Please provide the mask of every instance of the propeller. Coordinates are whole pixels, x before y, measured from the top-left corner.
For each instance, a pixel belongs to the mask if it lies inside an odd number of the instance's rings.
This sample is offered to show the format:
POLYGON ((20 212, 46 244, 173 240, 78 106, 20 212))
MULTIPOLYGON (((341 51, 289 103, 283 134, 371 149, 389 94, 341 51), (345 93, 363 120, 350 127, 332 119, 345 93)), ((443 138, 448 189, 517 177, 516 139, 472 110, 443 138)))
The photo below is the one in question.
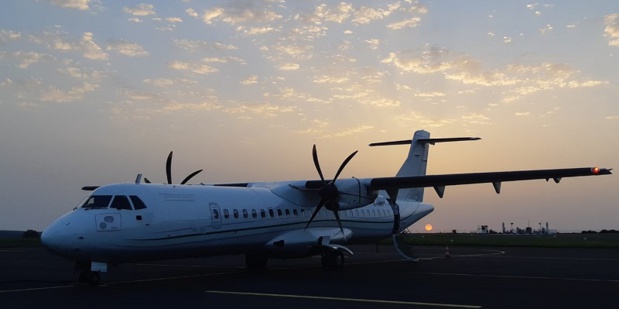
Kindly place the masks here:
MULTIPOLYGON (((173 153, 173 151, 171 151, 168 156, 166 162, 166 170, 167 182, 168 184, 172 184, 171 168, 173 153)), ((180 184, 185 184, 192 178, 199 173, 203 171, 204 170, 200 169, 188 175, 180 184)), ((149 179, 145 177, 144 180, 147 183, 152 183, 149 179)))
POLYGON ((309 226, 322 207, 326 207, 329 210, 333 211, 337 222, 343 234, 344 232, 338 211, 339 211, 339 206, 338 197, 340 193, 335 183, 340 174, 351 159, 355 156, 358 151, 356 151, 351 154, 343 161, 333 179, 327 182, 324 178, 323 174, 321 170, 316 148, 314 144, 312 152, 313 160, 314 164, 323 184, 318 190, 318 193, 321 199, 317 206, 315 211, 312 215, 305 228, 309 226))

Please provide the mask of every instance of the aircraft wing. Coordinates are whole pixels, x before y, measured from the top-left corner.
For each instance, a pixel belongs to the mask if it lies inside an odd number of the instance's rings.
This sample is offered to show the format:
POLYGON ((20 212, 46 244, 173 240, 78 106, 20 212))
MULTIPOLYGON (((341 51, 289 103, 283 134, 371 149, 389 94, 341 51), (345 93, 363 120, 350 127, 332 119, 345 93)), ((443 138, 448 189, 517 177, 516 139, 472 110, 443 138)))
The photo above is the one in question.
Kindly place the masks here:
POLYGON ((509 181, 516 181, 540 179, 548 180, 553 179, 557 184, 562 178, 569 177, 574 177, 604 175, 612 174, 611 169, 592 167, 584 168, 554 169, 494 172, 451 174, 416 176, 406 177, 390 177, 374 178, 370 180, 370 188, 374 190, 386 190, 391 193, 394 189, 424 187, 434 187, 440 197, 442 197, 446 186, 485 183, 492 183, 497 193, 500 193, 500 186, 502 182, 509 181))

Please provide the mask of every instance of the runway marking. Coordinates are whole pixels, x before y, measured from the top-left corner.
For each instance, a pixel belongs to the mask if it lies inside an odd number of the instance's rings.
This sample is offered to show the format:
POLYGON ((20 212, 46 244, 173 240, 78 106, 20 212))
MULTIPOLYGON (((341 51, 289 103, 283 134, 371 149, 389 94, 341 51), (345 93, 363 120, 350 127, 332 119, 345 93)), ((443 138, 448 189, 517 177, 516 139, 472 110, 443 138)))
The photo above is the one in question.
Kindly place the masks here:
POLYGON ((57 289, 70 288, 75 287, 72 285, 68 285, 64 286, 54 286, 50 287, 30 288, 21 289, 5 290, 0 290, 0 293, 7 293, 26 292, 33 291, 46 290, 57 289))
POLYGON ((592 282, 602 282, 619 283, 619 280, 611 279, 602 279, 580 278, 568 278, 555 277, 533 276, 524 276, 502 275, 483 275, 475 274, 453 273, 416 273, 421 274, 443 276, 450 276, 473 277, 500 278, 503 279, 527 279, 546 280, 569 281, 592 282))
POLYGON ((346 298, 336 297, 316 296, 306 295, 284 294, 263 293, 249 292, 241 292, 225 291, 209 290, 204 293, 219 294, 237 295, 254 296, 267 297, 290 298, 304 299, 327 300, 337 301, 354 302, 376 303, 385 304, 403 305, 426 306, 457 308, 481 308, 481 306, 471 305, 450 304, 432 303, 420 302, 400 301, 384 300, 368 299, 346 298))
POLYGON ((206 277, 222 275, 238 274, 240 272, 219 272, 221 273, 216 273, 196 275, 177 276, 173 277, 165 277, 145 279, 140 279, 123 281, 113 282, 109 282, 107 285, 125 284, 130 283, 151 282, 160 281, 172 280, 183 279, 193 278, 206 277))

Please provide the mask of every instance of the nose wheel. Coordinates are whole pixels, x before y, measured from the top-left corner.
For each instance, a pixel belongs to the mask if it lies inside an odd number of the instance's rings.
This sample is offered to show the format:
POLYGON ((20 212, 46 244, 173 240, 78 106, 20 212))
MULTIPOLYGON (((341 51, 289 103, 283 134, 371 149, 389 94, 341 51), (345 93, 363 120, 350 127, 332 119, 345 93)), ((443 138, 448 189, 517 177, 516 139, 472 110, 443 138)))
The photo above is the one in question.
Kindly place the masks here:
POLYGON ((87 270, 88 271, 81 271, 79 275, 78 280, 79 283, 84 283, 93 286, 99 285, 101 282, 101 277, 100 272, 87 270))
POLYGON ((324 269, 331 270, 339 269, 343 267, 345 263, 345 258, 343 252, 339 250, 331 250, 333 251, 326 252, 322 254, 322 265, 324 269))

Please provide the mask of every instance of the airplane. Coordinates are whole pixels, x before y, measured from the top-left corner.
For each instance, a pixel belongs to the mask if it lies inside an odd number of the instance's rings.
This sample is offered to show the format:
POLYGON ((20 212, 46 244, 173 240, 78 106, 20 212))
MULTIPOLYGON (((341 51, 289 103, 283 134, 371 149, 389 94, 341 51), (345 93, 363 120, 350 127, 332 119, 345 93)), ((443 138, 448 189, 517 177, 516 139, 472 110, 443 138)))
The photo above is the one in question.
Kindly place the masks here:
POLYGON ((55 254, 74 260, 77 273, 76 282, 97 285, 110 265, 151 260, 243 254, 248 269, 263 269, 270 258, 299 258, 321 255, 323 268, 336 269, 345 265, 345 255, 352 256, 353 252, 346 245, 373 242, 398 234, 433 211, 433 206, 423 202, 425 188, 434 188, 439 197, 443 198, 446 186, 485 183, 491 183, 498 194, 503 182, 542 179, 559 182, 562 178, 611 174, 611 169, 594 167, 432 175, 426 175, 429 146, 440 143, 479 140, 475 137, 430 138, 430 132, 418 130, 411 139, 370 144, 370 146, 410 145, 408 155, 395 177, 361 178, 339 179, 339 175, 357 151, 348 156, 342 163, 332 179, 325 178, 321 169, 315 144, 312 150, 312 158, 320 180, 210 184, 186 184, 199 170, 193 173, 177 184, 171 182, 171 151, 166 164, 167 184, 153 184, 139 173, 134 182, 82 187, 91 192, 76 208, 57 219, 42 232, 41 239, 43 245, 55 254))

